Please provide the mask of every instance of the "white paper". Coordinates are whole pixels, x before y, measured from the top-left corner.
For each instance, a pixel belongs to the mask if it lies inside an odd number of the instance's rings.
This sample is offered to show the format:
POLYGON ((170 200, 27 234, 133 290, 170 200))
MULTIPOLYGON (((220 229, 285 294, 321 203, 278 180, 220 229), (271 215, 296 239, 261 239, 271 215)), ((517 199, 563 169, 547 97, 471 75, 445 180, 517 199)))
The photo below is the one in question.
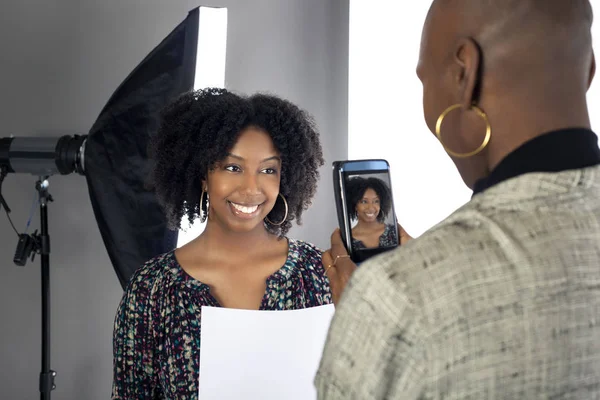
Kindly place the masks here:
POLYGON ((284 311, 258 311, 208 307, 202 307, 199 385, 199 400, 237 400, 242 399, 255 400, 309 400, 316 399, 316 392, 313 382, 321 357, 327 334, 334 311, 333 304, 305 309, 284 311))

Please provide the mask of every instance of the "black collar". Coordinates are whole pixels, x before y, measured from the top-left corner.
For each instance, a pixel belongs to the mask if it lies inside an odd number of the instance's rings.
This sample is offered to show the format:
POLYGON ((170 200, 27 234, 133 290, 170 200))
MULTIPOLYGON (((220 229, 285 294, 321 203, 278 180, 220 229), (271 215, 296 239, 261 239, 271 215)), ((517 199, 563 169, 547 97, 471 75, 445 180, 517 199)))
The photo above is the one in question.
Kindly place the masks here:
POLYGON ((595 133, 588 129, 580 128, 571 128, 550 132, 530 140, 504 158, 487 177, 479 180, 475 184, 473 196, 501 182, 520 175, 533 172, 558 172, 567 170, 584 168, 600 164, 600 150, 598 146, 598 138, 595 133))

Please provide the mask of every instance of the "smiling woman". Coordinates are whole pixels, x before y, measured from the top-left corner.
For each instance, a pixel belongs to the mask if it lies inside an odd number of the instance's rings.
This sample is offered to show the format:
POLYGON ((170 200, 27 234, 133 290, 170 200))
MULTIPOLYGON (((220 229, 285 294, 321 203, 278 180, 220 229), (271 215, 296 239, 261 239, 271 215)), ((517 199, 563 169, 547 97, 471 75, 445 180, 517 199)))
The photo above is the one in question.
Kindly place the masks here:
POLYGON ((221 228, 237 232, 242 232, 253 229, 264 230, 263 221, 267 222, 267 215, 274 208, 279 196, 281 158, 269 135, 262 130, 255 127, 250 127, 242 131, 236 143, 225 159, 217 163, 213 169, 208 173, 208 179, 203 181, 203 193, 211 193, 207 197, 210 201, 214 214, 216 223, 222 224, 221 228))
MULTIPOLYGON (((358 176, 350 179, 347 186, 348 203, 348 207, 350 218, 357 223, 352 229, 353 249, 385 247, 389 247, 397 245, 396 229, 386 220, 392 208, 392 198, 391 191, 388 185, 378 178, 372 177, 365 178, 358 176)), ((398 227, 401 232, 402 227, 398 227)))
POLYGON ((113 399, 148 398, 196 399, 198 395, 201 310, 202 306, 271 310, 299 309, 331 303, 329 283, 324 273, 320 250, 308 243, 285 237, 294 220, 300 222, 302 213, 310 204, 316 189, 319 168, 323 163, 319 135, 310 116, 288 101, 269 95, 240 96, 222 89, 208 89, 184 94, 163 112, 161 125, 150 150, 156 164, 151 179, 173 229, 179 228, 182 219, 206 221, 206 227, 198 237, 176 250, 150 260, 133 276, 119 306, 114 330, 114 372, 113 399))

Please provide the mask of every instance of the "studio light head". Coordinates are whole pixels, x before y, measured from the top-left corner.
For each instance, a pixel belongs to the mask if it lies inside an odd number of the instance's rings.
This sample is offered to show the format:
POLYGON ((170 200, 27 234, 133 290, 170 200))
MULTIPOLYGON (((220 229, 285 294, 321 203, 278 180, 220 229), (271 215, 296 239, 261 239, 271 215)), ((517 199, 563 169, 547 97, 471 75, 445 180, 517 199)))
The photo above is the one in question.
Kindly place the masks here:
POLYGON ((66 175, 75 172, 81 175, 85 175, 85 161, 84 154, 87 135, 65 135, 60 137, 8 137, 0 138, 0 167, 5 167, 8 173, 26 173, 39 176, 66 175))

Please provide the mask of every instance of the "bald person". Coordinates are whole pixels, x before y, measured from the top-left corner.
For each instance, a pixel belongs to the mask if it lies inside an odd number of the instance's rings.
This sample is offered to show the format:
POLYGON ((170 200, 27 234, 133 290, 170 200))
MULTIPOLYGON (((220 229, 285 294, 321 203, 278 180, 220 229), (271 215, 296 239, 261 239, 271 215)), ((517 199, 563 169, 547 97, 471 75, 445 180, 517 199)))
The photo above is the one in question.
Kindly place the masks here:
POLYGON ((337 230, 332 236, 331 248, 323 257, 337 306, 315 382, 319 399, 587 399, 600 399, 600 155, 597 136, 591 131, 586 96, 596 70, 591 39, 592 10, 588 0, 435 0, 426 18, 417 73, 423 85, 425 121, 455 163, 464 181, 473 191, 472 200, 426 233, 395 250, 365 262, 357 269, 347 257, 337 230))

